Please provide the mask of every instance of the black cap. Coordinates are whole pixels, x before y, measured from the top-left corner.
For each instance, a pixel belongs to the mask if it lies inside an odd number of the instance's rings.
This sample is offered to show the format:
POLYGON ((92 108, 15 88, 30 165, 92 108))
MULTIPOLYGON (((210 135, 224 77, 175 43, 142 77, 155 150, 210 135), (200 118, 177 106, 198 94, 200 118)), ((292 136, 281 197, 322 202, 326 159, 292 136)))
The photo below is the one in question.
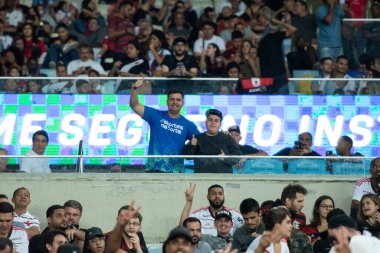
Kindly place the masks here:
POLYGON ((227 210, 224 209, 217 211, 215 215, 215 220, 217 220, 223 217, 228 218, 230 220, 232 220, 232 216, 230 212, 227 210))
POLYGON ((174 240, 179 237, 183 238, 190 242, 192 241, 192 238, 190 233, 188 229, 182 226, 178 226, 171 230, 167 239, 166 242, 169 242, 174 240))
POLYGON ((228 132, 232 133, 230 132, 236 132, 240 134, 241 133, 240 129, 238 125, 232 125, 234 126, 230 126, 228 129, 228 132))
POLYGON ((207 110, 205 114, 207 118, 209 115, 215 115, 221 118, 219 119, 221 120, 223 119, 222 112, 218 111, 220 110, 214 109, 211 109, 207 110))
POLYGON ((233 31, 231 34, 231 39, 236 39, 243 38, 244 36, 244 34, 242 32, 238 31, 233 31))
POLYGON ((346 215, 339 215, 332 217, 328 222, 328 228, 331 229, 337 228, 341 226, 347 227, 348 228, 352 228, 356 229, 357 228, 357 224, 355 220, 350 217, 346 215))
POLYGON ((97 227, 93 227, 89 228, 86 232, 86 238, 89 240, 91 240, 96 237, 103 237, 104 235, 101 229, 97 227))
POLYGON ((58 247, 57 253, 82 253, 82 251, 78 246, 71 244, 63 244, 58 247))
POLYGON ((185 38, 183 37, 179 37, 175 38, 172 44, 172 46, 176 45, 178 43, 185 43, 183 44, 187 45, 187 42, 185 38))

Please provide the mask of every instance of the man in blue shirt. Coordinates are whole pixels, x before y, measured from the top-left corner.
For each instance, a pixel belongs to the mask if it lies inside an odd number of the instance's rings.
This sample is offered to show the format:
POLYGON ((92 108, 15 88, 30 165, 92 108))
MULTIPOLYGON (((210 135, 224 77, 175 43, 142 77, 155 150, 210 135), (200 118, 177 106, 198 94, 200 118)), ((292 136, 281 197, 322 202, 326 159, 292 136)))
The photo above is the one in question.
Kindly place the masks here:
MULTIPOLYGON (((144 80, 142 79, 137 81, 133 84, 130 99, 130 106, 136 114, 137 114, 150 124, 150 137, 148 155, 181 155, 185 141, 191 139, 195 135, 200 134, 194 123, 179 114, 184 104, 184 96, 182 92, 178 90, 172 90, 168 92, 167 102, 168 110, 164 111, 159 110, 143 105, 139 103, 137 89, 142 85, 144 80)), ((175 172, 182 172, 184 168, 183 159, 173 158, 166 158, 159 157, 155 158, 149 159, 146 165, 146 170, 149 172, 166 172, 170 173, 175 172)))

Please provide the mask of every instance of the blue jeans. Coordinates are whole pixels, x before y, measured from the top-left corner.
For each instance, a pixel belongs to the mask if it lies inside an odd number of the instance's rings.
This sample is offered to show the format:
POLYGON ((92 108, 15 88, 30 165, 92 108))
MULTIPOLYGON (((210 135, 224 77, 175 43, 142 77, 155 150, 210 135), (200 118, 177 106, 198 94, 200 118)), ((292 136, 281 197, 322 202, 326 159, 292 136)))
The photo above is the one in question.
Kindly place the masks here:
POLYGON ((319 50, 319 60, 320 60, 326 57, 330 57, 334 60, 332 61, 336 61, 337 57, 341 55, 343 55, 343 47, 321 47, 317 50, 319 50))

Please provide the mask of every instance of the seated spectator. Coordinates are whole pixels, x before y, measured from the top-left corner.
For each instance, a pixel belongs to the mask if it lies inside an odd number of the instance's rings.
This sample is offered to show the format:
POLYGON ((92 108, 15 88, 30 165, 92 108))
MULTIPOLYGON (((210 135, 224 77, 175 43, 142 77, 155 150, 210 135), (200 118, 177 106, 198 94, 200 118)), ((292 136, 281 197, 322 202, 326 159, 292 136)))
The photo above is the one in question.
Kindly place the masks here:
MULTIPOLYGON (((0 173, 3 172, 9 172, 9 169, 8 171, 7 166, 9 158, 5 157, 0 157, 0 173)), ((0 148, 0 155, 8 155, 8 151, 4 148, 0 148)))
POLYGON ((181 12, 176 12, 172 15, 172 19, 168 24, 167 31, 168 33, 172 33, 177 37, 183 37, 187 39, 189 36, 191 31, 191 27, 187 22, 185 18, 185 14, 181 12))
MULTIPOLYGON (((366 51, 370 56, 378 54, 379 50, 380 50, 380 46, 378 42, 380 37, 379 30, 380 26, 379 22, 374 21, 376 22, 366 22, 366 24, 362 27, 363 31, 364 38, 366 39, 366 51)), ((380 17, 380 2, 378 1, 372 1, 371 7, 370 8, 370 12, 373 19, 379 19, 380 17)))
POLYGON ((312 218, 310 224, 302 228, 302 232, 303 232, 308 236, 311 241, 312 246, 319 240, 326 240, 328 236, 327 230, 328 228, 327 216, 331 210, 335 208, 335 204, 333 200, 330 196, 323 195, 318 198, 315 202, 312 214, 312 218))
MULTIPOLYGON (((89 79, 90 89, 90 93, 93 94, 100 94, 105 93, 105 88, 102 84, 102 80, 92 79, 90 81, 89 79)), ((98 72, 98 71, 92 69, 88 72, 88 76, 91 77, 100 77, 100 75, 98 72)))
POLYGON ((78 17, 78 11, 76 3, 71 3, 64 1, 59 1, 57 5, 53 6, 50 10, 51 10, 51 14, 57 24, 61 23, 67 25, 67 26, 71 23, 76 21, 78 17))
POLYGON ((242 201, 240 205, 240 212, 244 220, 244 224, 234 232, 233 239, 232 249, 236 249, 240 252, 245 252, 254 239, 263 234, 265 227, 261 215, 260 207, 257 201, 251 198, 247 198, 242 201))
POLYGON ((294 231, 301 231, 306 224, 306 217, 302 210, 304 206, 304 199, 308 192, 302 185, 296 184, 288 184, 283 190, 281 194, 281 200, 290 213, 291 223, 294 231))
POLYGON ((0 19, 0 53, 4 52, 7 49, 12 45, 13 38, 10 36, 6 34, 4 34, 4 29, 5 23, 4 21, 0 19))
POLYGON ((376 56, 376 55, 372 57, 371 66, 372 77, 375 78, 380 78, 380 56, 376 56))
POLYGON ((206 21, 202 24, 201 28, 201 32, 199 34, 199 38, 195 41, 193 49, 193 52, 196 57, 200 57, 201 51, 205 48, 207 48, 208 44, 213 43, 217 45, 222 53, 226 50, 225 43, 223 39, 216 35, 215 36, 216 24, 210 21, 206 21))
POLYGON ((147 0, 142 0, 141 4, 138 7, 135 14, 133 16, 133 24, 136 25, 140 19, 151 19, 153 25, 157 26, 161 26, 162 22, 166 15, 166 6, 163 5, 161 9, 156 7, 155 5, 155 1, 147 0))
POLYGON ((223 157, 230 155, 241 155, 241 152, 237 143, 233 140, 231 136, 224 134, 219 131, 223 117, 221 111, 214 109, 209 109, 206 113, 206 132, 194 136, 188 144, 184 148, 184 155, 218 155, 222 158, 194 159, 194 173, 233 173, 232 166, 238 162, 239 159, 223 157))
POLYGON ((163 244, 163 251, 161 252, 170 253, 191 253, 192 251, 191 244, 192 238, 189 231, 185 228, 181 226, 179 226, 170 231, 170 232, 168 237, 163 244))
POLYGON ((227 244, 231 242, 233 238, 231 234, 230 235, 230 231, 233 225, 232 218, 232 214, 228 211, 224 209, 220 209, 222 210, 216 211, 214 225, 216 227, 217 235, 215 236, 208 234, 206 234, 202 235, 201 240, 209 244, 210 245, 212 250, 214 251, 221 250, 225 250, 227 246, 227 244))
POLYGON ((265 151, 257 149, 251 146, 247 145, 241 145, 239 144, 242 139, 241 133, 240 129, 238 125, 233 125, 228 128, 228 131, 233 139, 234 139, 239 146, 242 155, 247 155, 252 156, 250 155, 261 156, 268 156, 268 155, 265 151))
POLYGON ((80 79, 76 81, 76 86, 77 94, 90 94, 90 85, 88 81, 86 80, 84 80, 80 79))
POLYGON ((39 38, 37 38, 37 35, 35 29, 33 25, 29 23, 25 23, 22 27, 22 37, 21 37, 24 41, 24 54, 25 60, 27 60, 31 58, 35 58, 35 59, 39 58, 42 54, 46 52, 46 46, 43 41, 39 38))
POLYGON ((16 4, 18 4, 16 0, 8 0, 10 1, 5 1, 4 10, 5 8, 6 20, 6 26, 4 31, 13 36, 14 36, 17 31, 17 28, 21 25, 24 20, 24 15, 21 8, 16 4))
POLYGON ((380 198, 375 194, 369 193, 364 195, 360 201, 360 205, 358 215, 358 230, 364 235, 368 235, 380 238, 380 211, 379 213, 380 205, 380 198))
POLYGON ((246 10, 247 6, 244 1, 238 0, 227 0, 221 3, 221 9, 226 6, 230 7, 231 9, 232 14, 236 14, 234 15, 239 16, 243 15, 246 10))
POLYGON ((294 141, 294 146, 291 148, 285 148, 274 154, 273 156, 319 156, 321 155, 311 149, 312 145, 312 136, 309 132, 305 132, 298 135, 298 141, 294 141))
POLYGON ((40 223, 38 217, 35 216, 31 214, 28 210, 28 206, 30 205, 31 201, 30 193, 28 189, 24 187, 23 187, 16 189, 13 194, 12 201, 14 205, 14 221, 23 223, 28 234, 28 238, 30 238, 34 236, 35 235, 40 233, 40 223))
POLYGON ((353 142, 351 138, 347 136, 341 136, 338 141, 337 143, 336 150, 336 154, 331 154, 328 156, 334 156, 338 155, 339 156, 363 156, 360 152, 351 153, 351 150, 353 146, 353 142))
POLYGON ((161 76, 161 64, 166 56, 171 54, 169 50, 169 46, 164 33, 161 31, 157 30, 153 30, 150 36, 150 41, 148 54, 147 55, 151 72, 153 76, 161 76))
POLYGON ((13 243, 10 239, 5 237, 1 237, 0 240, 0 251, 4 252, 13 253, 13 243))
POLYGON ((239 65, 240 71, 240 76, 243 77, 259 77, 261 76, 260 69, 260 60, 257 53, 258 53, 257 49, 250 40, 243 40, 241 44, 241 46, 238 52, 236 53, 235 60, 239 65))
POLYGON ((289 252, 289 248, 286 240, 284 239, 290 237, 293 228, 291 222, 290 215, 286 209, 280 207, 278 208, 272 208, 267 215, 264 220, 265 228, 266 233, 257 237, 249 246, 246 252, 249 253, 262 253, 267 252, 272 253, 276 252, 275 249, 277 249, 277 252, 289 252), (262 240, 270 240, 267 242, 263 243, 262 240))
POLYGON ((316 62, 317 58, 316 50, 306 42, 306 41, 302 36, 296 38, 294 47, 294 51, 289 52, 286 56, 289 69, 290 72, 293 73, 293 70, 311 70, 316 62))
POLYGON ((377 195, 379 195, 380 191, 380 157, 373 159, 370 164, 370 177, 364 178, 356 182, 352 199, 351 208, 351 212, 350 216, 356 219, 357 215, 358 208, 361 200, 365 194, 369 193, 377 195))
POLYGON ((88 31, 90 20, 95 19, 97 25, 98 25, 103 31, 106 25, 106 21, 105 19, 99 11, 98 2, 97 0, 85 0, 83 1, 82 2, 81 11, 79 15, 79 18, 74 21, 72 25, 74 26, 74 29, 80 33, 84 33, 88 31))
POLYGON ((183 222, 183 227, 187 228, 189 231, 192 239, 191 242, 192 252, 195 253, 211 253, 211 247, 207 242, 201 241, 201 235, 202 237, 201 228, 201 222, 198 218, 192 217, 187 217, 183 222))
MULTIPOLYGON (((359 85, 358 83, 352 80, 348 80, 346 81, 335 81, 335 85, 329 85, 327 88, 326 94, 332 94, 337 93, 335 94, 350 95, 356 95, 358 91, 359 85)), ((351 77, 347 74, 348 72, 348 59, 345 55, 341 55, 337 57, 337 58, 334 70, 331 74, 331 78, 340 78, 351 79, 351 77)))
MULTIPOLYGON (((312 81, 311 88, 313 94, 318 95, 327 94, 333 90, 335 85, 336 84, 332 81, 328 80, 324 81, 312 81)), ((320 62, 319 77, 328 79, 330 78, 333 71, 334 65, 333 59, 330 57, 327 57, 320 59, 320 62)))
POLYGON ((19 90, 18 85, 16 80, 14 80, 8 79, 6 82, 5 87, 4 85, 5 91, 3 92, 10 94, 15 94, 19 93, 19 90))
POLYGON ((60 246, 63 245, 67 244, 68 242, 66 235, 63 231, 56 230, 54 231, 49 231, 45 234, 44 239, 46 252, 49 253, 57 253, 60 246))
POLYGON ((88 75, 89 70, 93 69, 99 72, 100 75, 103 76, 106 74, 102 66, 98 63, 93 60, 94 53, 92 47, 88 44, 80 44, 78 48, 79 52, 79 59, 71 61, 68 65, 67 68, 67 72, 69 76, 88 75))
POLYGON ((213 43, 209 43, 207 47, 208 48, 203 49, 200 58, 200 64, 199 62, 200 69, 202 76, 211 77, 216 77, 220 76, 220 73, 222 73, 223 67, 223 65, 221 53, 217 45, 213 43))
POLYGON ((101 26, 98 19, 94 17, 90 17, 86 22, 86 26, 84 31, 79 31, 74 28, 76 27, 70 26, 70 34, 74 36, 78 39, 79 43, 83 43, 91 45, 91 47, 96 48, 101 48, 102 46, 102 42, 104 38, 107 34, 107 29, 105 25, 101 26))
POLYGON ((97 227, 91 227, 86 231, 86 235, 84 244, 83 249, 83 253, 104 253, 105 251, 105 237, 101 229, 97 227))
MULTIPOLYGON (((226 20, 225 25, 223 29, 223 30, 220 31, 219 35, 227 44, 232 38, 232 32, 237 31, 235 30, 235 26, 239 21, 239 17, 234 14, 233 14, 226 18, 226 20)), ((228 46, 225 47, 228 48, 228 46)))
POLYGON ((16 47, 12 46, 7 49, 8 50, 3 51, 1 55, 2 55, 0 63, 1 63, 1 70, 3 74, 3 76, 8 76, 9 74, 10 68, 14 66, 18 67, 18 69, 22 69, 21 68, 24 64, 23 52, 19 49, 16 47))
POLYGON ((66 66, 70 62, 79 58, 79 54, 77 48, 78 43, 77 39, 69 34, 69 31, 67 26, 63 24, 58 24, 54 31, 59 35, 56 39, 52 38, 53 41, 47 51, 47 54, 42 65, 43 68, 56 68, 57 62, 63 62, 66 66))
POLYGON ((225 64, 225 65, 231 61, 235 60, 235 55, 236 57, 241 48, 242 40, 244 35, 239 31, 233 31, 231 35, 230 47, 228 47, 226 51, 223 54, 223 60, 225 64))
MULTIPOLYGON (((230 61, 225 67, 223 73, 224 73, 223 77, 230 78, 240 78, 240 68, 238 64, 234 61, 230 61)), ((238 81, 230 80, 232 81, 224 81, 223 84, 228 86, 229 88, 232 92, 232 94, 236 92, 240 94, 239 92, 239 88, 237 87, 238 83, 238 81)))
MULTIPOLYGON (((65 93, 76 93, 76 87, 74 84, 74 80, 70 80, 59 79, 55 80, 54 80, 50 83, 42 87, 42 92, 45 93, 52 93, 56 94, 65 93)), ((57 77, 68 77, 67 70, 66 66, 62 63, 58 63, 56 69, 56 73, 57 77)))

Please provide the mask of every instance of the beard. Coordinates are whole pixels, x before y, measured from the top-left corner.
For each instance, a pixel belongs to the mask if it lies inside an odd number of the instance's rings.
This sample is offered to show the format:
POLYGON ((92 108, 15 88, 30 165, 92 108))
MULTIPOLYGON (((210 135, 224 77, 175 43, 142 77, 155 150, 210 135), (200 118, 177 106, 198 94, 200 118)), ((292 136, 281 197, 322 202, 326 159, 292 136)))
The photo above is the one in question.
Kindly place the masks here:
POLYGON ((192 236, 191 244, 194 245, 198 244, 198 243, 200 240, 201 239, 197 236, 192 236))
POLYGON ((223 206, 224 202, 224 200, 223 200, 218 204, 215 203, 209 200, 209 203, 212 208, 217 209, 221 208, 223 206))

